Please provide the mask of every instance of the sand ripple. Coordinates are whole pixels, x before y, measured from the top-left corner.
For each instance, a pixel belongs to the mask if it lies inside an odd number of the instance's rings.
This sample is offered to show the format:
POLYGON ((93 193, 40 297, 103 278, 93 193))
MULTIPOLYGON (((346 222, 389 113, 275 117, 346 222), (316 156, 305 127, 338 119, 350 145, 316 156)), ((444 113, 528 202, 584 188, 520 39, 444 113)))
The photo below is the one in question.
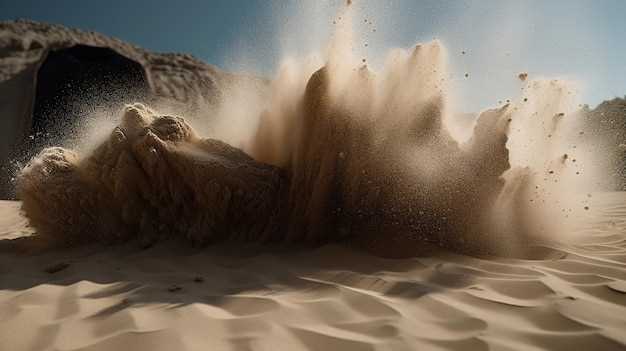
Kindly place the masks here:
POLYGON ((68 250, 34 254, 15 251, 15 244, 25 240, 9 240, 29 233, 15 203, 1 203, 0 252, 0 350, 206 350, 243 350, 254 349, 325 350, 518 350, 622 350, 626 344, 626 193, 595 194, 591 224, 581 229, 587 233, 582 244, 557 244, 537 250, 546 254, 543 259, 516 259, 478 258, 443 252, 412 259, 394 260, 379 258, 338 246, 327 246, 314 250, 297 250, 278 247, 273 248, 218 246, 202 250, 165 243, 143 250, 130 245, 110 247, 90 246, 68 250), (68 264, 54 273, 44 271, 60 261, 68 264))

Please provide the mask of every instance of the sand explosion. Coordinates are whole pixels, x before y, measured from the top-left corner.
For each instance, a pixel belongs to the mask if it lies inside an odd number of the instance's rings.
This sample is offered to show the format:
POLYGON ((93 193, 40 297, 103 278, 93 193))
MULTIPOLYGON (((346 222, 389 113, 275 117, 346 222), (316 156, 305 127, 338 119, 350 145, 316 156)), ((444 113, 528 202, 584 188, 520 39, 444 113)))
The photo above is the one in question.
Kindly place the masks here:
POLYGON ((261 117, 256 135, 245 143, 243 151, 218 140, 201 138, 183 118, 161 115, 140 103, 125 107, 119 124, 107 140, 86 155, 62 148, 45 149, 19 173, 17 190, 26 215, 41 237, 64 244, 139 239, 146 245, 165 238, 185 238, 199 245, 222 240, 319 244, 334 241, 350 242, 384 256, 412 256, 431 244, 471 253, 519 254, 532 242, 551 239, 566 228, 584 205, 567 198, 588 171, 581 166, 588 156, 582 144, 576 142, 576 117, 567 84, 555 81, 525 81, 525 93, 518 101, 479 114, 470 140, 461 143, 451 135, 446 86, 445 48, 437 41, 391 52, 383 70, 376 74, 350 52, 351 34, 345 26, 339 28, 322 67, 312 72, 304 65, 287 66, 273 82, 273 96, 261 117))

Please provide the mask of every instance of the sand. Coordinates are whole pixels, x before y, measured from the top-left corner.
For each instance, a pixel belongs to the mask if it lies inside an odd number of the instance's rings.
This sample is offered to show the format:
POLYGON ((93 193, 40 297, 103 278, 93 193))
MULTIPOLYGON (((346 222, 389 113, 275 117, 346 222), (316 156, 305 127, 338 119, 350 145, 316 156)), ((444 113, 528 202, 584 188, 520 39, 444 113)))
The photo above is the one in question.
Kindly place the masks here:
POLYGON ((0 350, 248 350, 411 350, 420 349, 485 350, 622 350, 626 345, 626 193, 594 193, 585 223, 579 230, 584 234, 585 243, 536 248, 540 261, 467 256, 441 251, 417 258, 396 260, 378 258, 341 246, 329 245, 314 249, 259 246, 230 246, 223 244, 198 250, 165 241, 145 250, 131 243, 120 246, 92 246, 40 252, 21 251, 31 232, 19 212, 19 202, 0 202, 0 350))
MULTIPOLYGON (((470 139, 458 140, 450 123, 445 47, 436 41, 392 51, 380 74, 352 52, 352 5, 343 10, 323 62, 288 61, 271 84, 269 101, 251 99, 256 93, 225 90, 218 107, 192 106, 197 116, 211 116, 210 128, 170 116, 187 112, 171 105, 160 113, 123 114, 121 125, 106 139, 112 125, 84 135, 83 144, 45 150, 17 175, 18 194, 23 202, 0 202, 0 351, 29 350, 341 350, 489 349, 502 350, 624 349, 626 324, 626 193, 589 193, 605 173, 593 161, 602 157, 580 129, 575 90, 567 81, 547 80, 525 82, 520 98, 479 114, 470 139), (218 235, 240 236, 237 226, 279 236, 272 246, 259 244, 265 236, 253 230, 249 242, 213 244, 201 250, 176 239, 204 239, 216 222, 223 208, 235 209, 219 223, 218 235), (256 205, 275 210, 274 197, 289 210, 287 231, 273 230, 272 213, 256 205), (82 245, 64 249, 43 246, 46 240, 34 240, 20 206, 41 239, 82 245), (282 185, 262 196, 253 196, 265 184, 280 185, 282 170, 290 181, 286 201, 282 185), (365 247, 384 256, 412 258, 394 259, 375 257, 354 247, 365 247), (246 197, 229 205, 232 192, 246 197), (310 243, 336 243, 312 248, 310 243), (275 174, 278 181, 262 181, 275 174)), ((189 101, 186 87, 197 87, 185 79, 172 81, 174 101, 189 101)), ((168 56, 154 62, 171 68, 196 62, 185 56, 168 56)), ((214 240, 194 240, 206 245, 214 240)))

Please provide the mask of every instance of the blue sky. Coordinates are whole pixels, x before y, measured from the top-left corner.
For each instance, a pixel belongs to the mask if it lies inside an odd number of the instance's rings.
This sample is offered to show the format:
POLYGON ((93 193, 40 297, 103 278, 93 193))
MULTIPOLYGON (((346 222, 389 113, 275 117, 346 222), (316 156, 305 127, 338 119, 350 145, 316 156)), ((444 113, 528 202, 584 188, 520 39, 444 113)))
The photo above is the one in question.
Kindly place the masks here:
MULTIPOLYGON (((626 0, 519 0, 458 0, 353 0, 360 9, 359 15, 373 22, 378 32, 367 31, 362 40, 369 43, 366 54, 371 63, 381 62, 386 51, 393 47, 410 47, 416 42, 439 38, 448 49, 454 84, 454 94, 458 97, 461 110, 474 111, 496 104, 498 100, 515 97, 519 90, 516 74, 525 70, 533 77, 567 78, 581 83, 583 101, 594 105, 605 99, 626 94, 626 0), (467 71, 469 79, 462 77, 467 71)), ((254 71, 270 76, 285 54, 302 54, 321 48, 330 34, 333 15, 342 2, 338 0, 279 0, 145 1, 80 1, 60 0, 54 1, 0 0, 0 20, 26 18, 101 32, 155 51, 168 52, 186 52, 225 69, 254 71)))

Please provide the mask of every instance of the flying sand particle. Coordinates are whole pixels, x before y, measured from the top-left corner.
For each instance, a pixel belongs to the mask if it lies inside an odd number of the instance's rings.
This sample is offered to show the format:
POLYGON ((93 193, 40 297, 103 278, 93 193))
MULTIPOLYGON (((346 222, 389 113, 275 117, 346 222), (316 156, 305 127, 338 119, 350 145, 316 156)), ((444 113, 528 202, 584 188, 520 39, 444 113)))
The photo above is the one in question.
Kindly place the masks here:
POLYGON ((66 262, 60 262, 50 266, 43 270, 46 272, 50 274, 53 274, 61 271, 64 270, 70 266, 70 264, 66 262))
POLYGON ((182 287, 181 287, 177 285, 173 285, 169 287, 168 286, 168 291, 171 292, 178 292, 182 290, 182 287))

